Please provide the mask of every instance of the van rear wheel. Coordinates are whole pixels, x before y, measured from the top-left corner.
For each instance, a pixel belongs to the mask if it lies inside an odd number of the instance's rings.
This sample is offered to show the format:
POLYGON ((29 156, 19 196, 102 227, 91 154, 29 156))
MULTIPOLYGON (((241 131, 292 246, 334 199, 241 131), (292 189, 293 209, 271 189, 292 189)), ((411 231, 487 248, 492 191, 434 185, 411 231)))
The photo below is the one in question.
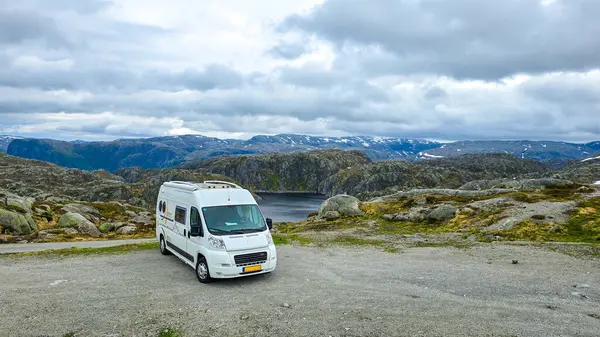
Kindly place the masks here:
POLYGON ((204 257, 200 257, 196 265, 196 275, 198 279, 201 283, 208 283, 212 282, 212 277, 211 279, 208 264, 205 258, 204 257))
POLYGON ((163 236, 161 234, 160 239, 160 251, 162 255, 169 255, 170 253, 166 248, 166 243, 163 236))

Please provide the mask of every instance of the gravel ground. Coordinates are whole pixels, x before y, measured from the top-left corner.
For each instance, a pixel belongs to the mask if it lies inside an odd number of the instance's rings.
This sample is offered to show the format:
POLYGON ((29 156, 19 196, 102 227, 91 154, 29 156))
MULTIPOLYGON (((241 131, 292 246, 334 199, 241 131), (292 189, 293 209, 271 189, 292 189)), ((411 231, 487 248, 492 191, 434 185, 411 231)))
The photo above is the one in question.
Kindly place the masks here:
POLYGON ((581 259, 539 248, 493 244, 462 250, 454 248, 412 248, 393 255, 370 248, 315 248, 288 246, 279 247, 279 268, 270 275, 256 276, 204 285, 197 281, 193 270, 172 256, 161 256, 158 251, 137 252, 124 255, 71 257, 63 259, 47 257, 0 257, 0 336, 61 336, 70 331, 77 336, 158 336, 158 330, 168 327, 180 329, 183 336, 542 336, 600 336, 600 259, 581 259))

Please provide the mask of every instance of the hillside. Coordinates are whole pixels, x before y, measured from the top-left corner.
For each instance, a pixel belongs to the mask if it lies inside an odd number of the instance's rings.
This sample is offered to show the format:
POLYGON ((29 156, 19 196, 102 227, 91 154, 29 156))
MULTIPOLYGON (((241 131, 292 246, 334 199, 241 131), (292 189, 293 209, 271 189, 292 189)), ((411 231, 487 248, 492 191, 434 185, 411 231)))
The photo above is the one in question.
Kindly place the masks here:
POLYGON ((321 182, 342 169, 355 165, 365 164, 370 162, 369 158, 361 152, 357 151, 327 150, 293 153, 276 153, 252 156, 219 157, 203 161, 182 165, 183 168, 199 170, 228 176, 255 190, 320 192, 319 187, 321 182))
POLYGON ((437 148, 424 151, 418 155, 424 159, 440 157, 455 157, 464 154, 491 153, 503 153, 510 154, 519 158, 541 161, 549 161, 559 159, 563 161, 568 160, 575 160, 587 158, 600 151, 600 142, 596 142, 584 144, 550 141, 532 141, 522 140, 520 141, 461 141, 444 144, 437 148))
POLYGON ((548 170, 544 165, 532 160, 523 160, 507 154, 468 154, 453 158, 442 158, 412 163, 403 161, 394 161, 378 162, 347 168, 330 177, 321 183, 319 190, 328 195, 333 195, 343 193, 354 195, 368 194, 368 192, 401 190, 411 188, 457 188, 470 181, 476 180, 505 178, 510 179, 526 174, 542 174, 548 170))
POLYGON ((77 200, 91 202, 97 202, 118 201, 145 208, 152 208, 158 193, 158 189, 164 181, 173 180, 203 181, 208 180, 221 180, 234 181, 229 178, 219 175, 179 169, 158 169, 154 170, 130 169, 119 172, 124 175, 126 171, 136 170, 139 172, 139 177, 134 180, 127 181, 120 176, 101 170, 90 172, 85 170, 66 168, 42 161, 25 159, 0 153, 0 188, 21 196, 41 200, 59 201, 64 200, 77 200))
POLYGON ((13 140, 17 139, 21 139, 20 137, 1 135, 0 136, 0 152, 2 152, 6 153, 9 145, 13 140))
POLYGON ((296 135, 256 136, 248 140, 221 139, 196 135, 185 136, 162 137, 142 139, 124 139, 107 142, 70 142, 47 139, 18 139, 11 142, 7 150, 8 154, 30 159, 43 160, 67 167, 89 170, 103 169, 111 172, 121 168, 138 166, 144 168, 159 168, 172 167, 185 162, 192 162, 227 155, 247 155, 280 152, 284 153, 326 149, 363 150, 373 160, 404 158, 415 160, 419 152, 440 146, 436 142, 390 138, 364 137, 317 137, 296 135))

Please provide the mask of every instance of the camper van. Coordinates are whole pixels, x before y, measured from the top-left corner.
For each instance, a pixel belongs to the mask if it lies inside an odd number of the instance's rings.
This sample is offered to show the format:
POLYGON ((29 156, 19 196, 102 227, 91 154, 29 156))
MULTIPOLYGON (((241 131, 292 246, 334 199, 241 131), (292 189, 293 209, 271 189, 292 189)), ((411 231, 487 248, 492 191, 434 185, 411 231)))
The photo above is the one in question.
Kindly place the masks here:
POLYGON ((231 278, 272 272, 276 268, 277 255, 271 234, 272 220, 264 217, 253 196, 249 191, 233 183, 222 181, 205 181, 201 183, 172 181, 163 183, 159 191, 156 207, 156 236, 160 243, 160 252, 164 255, 173 254, 185 263, 194 268, 199 281, 205 284, 217 278, 231 278))

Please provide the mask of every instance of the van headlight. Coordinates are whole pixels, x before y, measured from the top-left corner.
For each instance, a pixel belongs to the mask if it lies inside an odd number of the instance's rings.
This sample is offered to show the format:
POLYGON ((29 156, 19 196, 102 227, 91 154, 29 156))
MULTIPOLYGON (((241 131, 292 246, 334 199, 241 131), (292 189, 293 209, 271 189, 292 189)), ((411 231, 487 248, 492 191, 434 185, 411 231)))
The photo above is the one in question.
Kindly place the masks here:
POLYGON ((226 247, 224 242, 222 238, 216 237, 211 235, 211 236, 208 237, 208 242, 211 247, 218 249, 226 250, 226 247))
POLYGON ((272 236, 270 232, 267 232, 266 235, 268 245, 272 245, 273 244, 273 240, 272 236))

